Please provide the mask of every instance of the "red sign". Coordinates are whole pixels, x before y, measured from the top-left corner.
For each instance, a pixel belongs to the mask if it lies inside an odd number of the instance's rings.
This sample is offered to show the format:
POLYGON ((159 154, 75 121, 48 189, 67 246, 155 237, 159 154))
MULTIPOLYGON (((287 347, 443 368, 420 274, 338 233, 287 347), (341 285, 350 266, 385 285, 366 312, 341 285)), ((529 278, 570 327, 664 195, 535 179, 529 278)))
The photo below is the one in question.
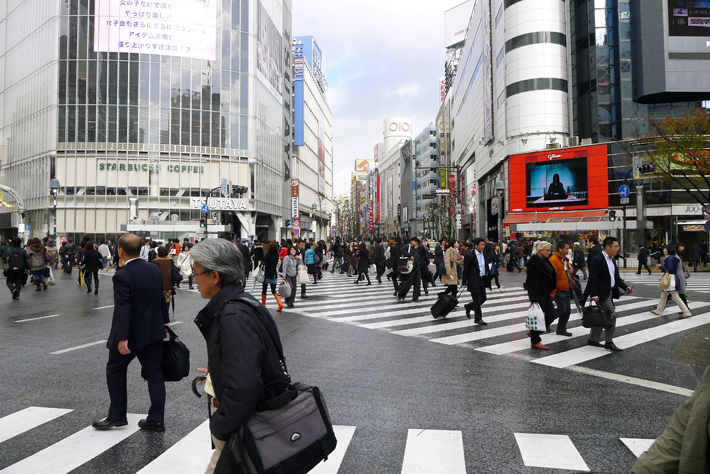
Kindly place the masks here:
POLYGON ((524 212, 591 209, 608 209, 608 154, 607 145, 594 145, 596 146, 550 150, 528 154, 510 155, 509 162, 510 212, 524 212))
POLYGON ((453 213, 455 208, 454 205, 456 201, 456 174, 448 174, 448 183, 450 199, 450 213, 453 213))

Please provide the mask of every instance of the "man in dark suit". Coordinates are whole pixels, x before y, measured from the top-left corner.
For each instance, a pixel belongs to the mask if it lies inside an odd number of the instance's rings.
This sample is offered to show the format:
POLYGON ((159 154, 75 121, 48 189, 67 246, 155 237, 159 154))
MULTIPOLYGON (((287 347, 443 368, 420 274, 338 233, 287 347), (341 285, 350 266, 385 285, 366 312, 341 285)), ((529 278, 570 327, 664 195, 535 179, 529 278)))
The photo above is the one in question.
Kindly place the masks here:
POLYGON ((613 326, 605 329, 605 344, 600 343, 602 328, 592 328, 588 340, 588 345, 605 348, 615 352, 623 351, 613 343, 616 321, 613 298, 619 299, 621 289, 629 295, 633 291, 620 277, 619 271, 614 258, 619 250, 619 241, 614 237, 606 237, 603 242, 603 252, 589 261, 589 282, 585 291, 585 301, 587 294, 594 301, 614 314, 613 326))
POLYGON ((93 427, 101 431, 127 424, 127 367, 136 356, 140 362, 143 376, 147 380, 151 403, 147 418, 139 421, 139 428, 159 432, 164 432, 165 387, 162 370, 162 341, 165 336, 165 324, 169 323, 168 308, 163 293, 163 277, 159 267, 140 258, 141 242, 138 236, 131 234, 125 234, 118 240, 119 256, 125 263, 124 267, 113 276, 115 306, 111 328, 107 343, 109 357, 106 369, 108 390, 111 402, 107 418, 93 423, 93 427))
POLYGON ((483 253, 485 246, 485 240, 481 238, 474 239, 473 249, 466 250, 464 257, 463 283, 467 284, 467 288, 472 297, 472 302, 465 305, 467 319, 470 319, 470 313, 473 308, 475 315, 474 322, 484 326, 488 324, 482 318, 482 313, 481 306, 487 299, 486 292, 487 280, 489 277, 489 269, 485 262, 485 258, 483 253))

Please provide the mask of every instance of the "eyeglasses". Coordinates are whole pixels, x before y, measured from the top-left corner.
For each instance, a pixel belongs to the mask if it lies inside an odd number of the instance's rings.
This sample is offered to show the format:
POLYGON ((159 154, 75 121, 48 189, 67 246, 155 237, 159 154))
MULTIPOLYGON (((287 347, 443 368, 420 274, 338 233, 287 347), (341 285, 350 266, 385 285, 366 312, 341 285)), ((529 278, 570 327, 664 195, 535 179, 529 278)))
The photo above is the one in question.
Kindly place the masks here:
POLYGON ((617 244, 615 245, 610 246, 613 248, 620 248, 620 245, 617 244))
POLYGON ((191 277, 195 278, 196 276, 203 275, 210 272, 204 272, 196 273, 194 270, 194 268, 192 268, 192 272, 191 277))

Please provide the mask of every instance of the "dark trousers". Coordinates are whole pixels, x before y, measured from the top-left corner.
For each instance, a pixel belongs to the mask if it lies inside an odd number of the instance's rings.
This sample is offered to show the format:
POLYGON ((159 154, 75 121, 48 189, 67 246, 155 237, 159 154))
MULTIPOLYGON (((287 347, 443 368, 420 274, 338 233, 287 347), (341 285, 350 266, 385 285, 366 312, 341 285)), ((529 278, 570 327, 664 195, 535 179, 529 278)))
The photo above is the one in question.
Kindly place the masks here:
POLYGON ((306 284, 301 284, 301 296, 307 295, 306 294, 306 288, 307 288, 306 284))
POLYGON ((286 303, 289 304, 293 304, 295 300, 296 296, 297 289, 296 282, 296 276, 286 276, 284 277, 287 283, 291 288, 291 292, 290 296, 286 299, 286 303))
POLYGON ((475 321, 478 321, 482 319, 482 311, 481 307, 483 303, 487 300, 485 289, 485 285, 481 285, 472 288, 474 289, 470 292, 472 298, 471 302, 465 305, 465 309, 472 309, 475 314, 475 321))
POLYGON ((86 269, 84 272, 84 278, 86 286, 89 291, 91 290, 92 282, 92 278, 95 282, 95 290, 98 291, 99 287, 99 269, 98 268, 94 269, 86 269))
POLYGON ((8 270, 8 274, 6 278, 6 284, 11 293, 16 290, 20 294, 23 285, 22 284, 24 278, 25 270, 8 270))
POLYGON ((395 271, 392 271, 388 274, 388 278, 391 278, 392 284, 393 282, 394 291, 398 293, 400 289, 400 286, 398 280, 398 275, 395 271))
POLYGON ((555 318, 559 321, 556 329, 557 335, 567 331, 567 326, 571 313, 571 294, 567 291, 557 291, 554 298, 554 301, 556 305, 555 318))
POLYGON ((606 300, 599 301, 599 305, 606 308, 614 314, 613 323, 612 327, 605 328, 601 328, 595 327, 590 329, 589 341, 600 342, 602 333, 604 331, 605 342, 609 343, 613 342, 613 335, 614 337, 616 323, 615 306, 613 302, 611 294, 606 300))
POLYGON ((151 404, 148 414, 147 420, 164 423, 165 387, 162 370, 162 362, 163 346, 162 341, 157 341, 139 350, 131 349, 131 354, 123 355, 117 350, 110 350, 106 371, 108 389, 111 402, 108 414, 108 418, 112 420, 126 420, 127 414, 127 367, 136 356, 142 367, 142 373, 147 380, 151 404))
MULTIPOLYGON (((555 311, 552 298, 550 295, 545 295, 539 302, 540 306, 544 313, 546 326, 548 329, 554 320, 555 316, 555 311)), ((531 344, 536 344, 541 342, 541 331, 530 331, 531 344)))
POLYGON ((645 267, 649 274, 652 272, 648 265, 647 260, 643 261, 639 261, 638 266, 637 272, 636 273, 640 274, 641 272, 642 267, 645 267))
POLYGON ((404 275, 404 279, 400 287, 398 296, 403 299, 407 296, 409 290, 412 286, 414 287, 413 294, 413 299, 418 299, 421 295, 421 291, 420 287, 421 283, 421 275, 419 267, 415 265, 410 273, 404 275))
POLYGON ((376 278, 381 279, 381 278, 385 271, 385 264, 384 262, 385 261, 374 264, 376 265, 376 278))
POLYGON ((696 271, 697 273, 697 269, 699 264, 699 260, 691 260, 690 264, 691 263, 692 265, 695 273, 696 271))
POLYGON ((581 267, 576 265, 574 267, 573 275, 576 275, 581 269, 583 276, 584 280, 587 280, 588 276, 587 274, 586 267, 582 266, 581 267))
POLYGON ((501 288, 499 280, 499 275, 500 274, 496 273, 494 275, 490 275, 488 281, 488 285, 486 286, 490 289, 492 289, 492 283, 494 280, 498 289, 500 289, 501 288))
POLYGON ((446 289, 443 293, 446 294, 450 294, 455 297, 457 296, 457 285, 448 285, 447 284, 446 289))

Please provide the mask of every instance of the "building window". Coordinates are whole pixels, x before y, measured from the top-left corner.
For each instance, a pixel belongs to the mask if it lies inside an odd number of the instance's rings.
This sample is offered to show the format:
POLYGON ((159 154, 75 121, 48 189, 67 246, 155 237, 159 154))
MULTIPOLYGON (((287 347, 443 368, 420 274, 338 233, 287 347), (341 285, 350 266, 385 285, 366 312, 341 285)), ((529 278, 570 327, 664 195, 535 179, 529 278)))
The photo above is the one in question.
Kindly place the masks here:
POLYGON ((564 92, 568 92, 567 88, 568 84, 566 80, 554 78, 536 78, 521 81, 511 84, 506 87, 506 96, 509 97, 513 95, 525 92, 539 90, 556 90, 564 92))
POLYGON ((536 44, 547 43, 558 44, 566 47, 566 37, 563 33, 553 32, 532 32, 515 37, 506 42, 505 47, 506 53, 518 48, 529 45, 536 44))
POLYGON ((506 92, 505 90, 501 92, 497 99, 497 108, 499 108, 504 104, 506 96, 506 92))
POLYGON ((502 46, 497 57, 496 62, 496 67, 499 67, 504 58, 505 53, 504 48, 502 46))
POLYGON ((496 27, 497 27, 502 17, 503 11, 503 6, 501 5, 496 15, 495 22, 496 27))

